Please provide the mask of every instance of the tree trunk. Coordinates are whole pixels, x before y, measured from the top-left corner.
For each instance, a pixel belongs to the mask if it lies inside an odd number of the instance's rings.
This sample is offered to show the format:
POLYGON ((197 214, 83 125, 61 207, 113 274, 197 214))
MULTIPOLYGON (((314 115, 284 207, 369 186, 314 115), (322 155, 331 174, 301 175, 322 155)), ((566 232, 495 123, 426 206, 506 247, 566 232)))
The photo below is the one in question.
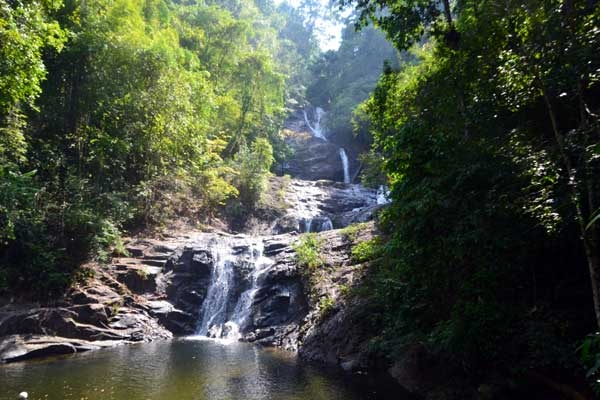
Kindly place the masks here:
POLYGON ((443 4, 444 12, 446 20, 449 25, 452 25, 453 22, 451 14, 451 10, 449 0, 443 0, 443 4))
MULTIPOLYGON (((600 329, 600 259, 598 252, 595 230, 592 226, 592 231, 588 232, 587 225, 587 219, 581 204, 585 201, 579 187, 577 177, 573 168, 571 160, 567 152, 564 136, 560 132, 554 111, 548 93, 542 83, 541 88, 542 93, 549 115, 554 135, 556 141, 567 172, 568 184, 571 191, 571 200, 575 208, 576 214, 576 219, 580 229, 581 239, 583 243, 586 255, 590 277, 594 308, 597 325, 600 329)), ((590 181, 586 179, 588 188, 590 187, 590 181)))

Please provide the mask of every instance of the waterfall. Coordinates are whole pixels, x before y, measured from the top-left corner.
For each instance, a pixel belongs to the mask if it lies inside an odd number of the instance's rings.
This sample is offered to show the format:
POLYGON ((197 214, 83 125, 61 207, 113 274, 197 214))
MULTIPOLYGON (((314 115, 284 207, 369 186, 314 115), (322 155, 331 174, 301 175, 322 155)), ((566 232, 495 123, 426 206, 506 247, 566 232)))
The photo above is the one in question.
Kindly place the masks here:
POLYGON ((327 139, 324 135, 323 130, 321 127, 321 117, 325 114, 324 110, 320 107, 316 107, 315 112, 315 116, 314 125, 311 124, 308 118, 306 110, 303 110, 304 120, 306 124, 309 128, 313 134, 313 136, 321 139, 327 141, 327 139))
POLYGON ((236 341, 240 339, 245 330, 250 324, 251 307, 255 294, 258 290, 261 278, 266 269, 273 265, 274 261, 262 255, 264 247, 262 241, 255 243, 245 242, 240 244, 222 243, 216 244, 212 249, 213 257, 215 261, 211 282, 205 299, 202 305, 201 312, 202 319, 197 329, 197 335, 236 341), (251 270, 247 278, 250 282, 247 289, 236 298, 236 289, 240 287, 241 274, 236 272, 236 268, 242 268, 245 264, 251 266, 251 270), (243 249, 240 255, 239 248, 243 249))
MULTIPOLYGON (((218 243, 211 249, 214 262, 214 269, 212 275, 211 282, 205 299, 203 302, 201 311, 202 319, 197 330, 197 334, 203 336, 208 336, 211 332, 213 337, 218 333, 210 330, 214 327, 222 328, 226 321, 227 315, 227 305, 230 291, 233 285, 234 272, 232 266, 234 259, 231 249, 227 244, 222 243, 218 243)), ((221 332, 218 332, 220 338, 221 332)))
POLYGON ((340 157, 342 162, 344 174, 344 183, 350 183, 349 163, 348 158, 344 149, 340 147, 339 151, 340 157))
POLYGON ((378 205, 381 205, 389 203, 391 201, 389 197, 390 195, 390 190, 385 186, 384 185, 380 185, 377 191, 376 196, 377 196, 376 201, 378 205))
MULTIPOLYGON (((252 303, 256 293, 260 287, 262 277, 268 268, 274 264, 274 261, 264 256, 264 245, 262 241, 250 245, 250 261, 253 268, 250 277, 250 287, 242 293, 237 301, 235 308, 231 317, 231 322, 239 328, 239 331, 243 331, 250 323, 249 319, 251 310, 252 303)), ((240 337, 240 334, 236 339, 240 337)))
POLYGON ((303 220, 304 226, 304 233, 315 232, 321 232, 333 229, 333 225, 331 219, 325 216, 317 216, 319 217, 308 218, 303 220))

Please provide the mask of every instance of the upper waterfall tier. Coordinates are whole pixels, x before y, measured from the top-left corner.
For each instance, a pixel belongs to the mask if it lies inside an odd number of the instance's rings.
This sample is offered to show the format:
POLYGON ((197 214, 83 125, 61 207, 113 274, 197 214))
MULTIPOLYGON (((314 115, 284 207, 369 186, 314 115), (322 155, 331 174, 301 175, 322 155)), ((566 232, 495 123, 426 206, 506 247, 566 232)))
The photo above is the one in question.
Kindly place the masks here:
POLYGON ((351 183, 349 168, 349 160, 344 148, 339 148, 339 153, 342 164, 344 176, 344 178, 343 182, 346 183, 351 183))
POLYGON ((314 111, 314 115, 312 124, 308 117, 308 114, 306 110, 303 110, 304 121, 306 125, 310 130, 313 133, 314 137, 327 141, 324 131, 323 127, 321 126, 321 122, 322 118, 325 114, 325 111, 320 107, 316 107, 314 111))
MULTIPOLYGON (((311 122, 304 110, 297 112, 290 117, 286 124, 286 142, 294 151, 293 156, 279 171, 299 179, 312 180, 319 180, 323 179, 341 182, 350 182, 349 174, 340 158, 340 146, 326 139, 321 124, 322 109, 317 108, 315 112, 315 120, 311 122), (348 173, 347 178, 344 173, 348 173)), ((348 169, 353 163, 348 159, 348 169)))

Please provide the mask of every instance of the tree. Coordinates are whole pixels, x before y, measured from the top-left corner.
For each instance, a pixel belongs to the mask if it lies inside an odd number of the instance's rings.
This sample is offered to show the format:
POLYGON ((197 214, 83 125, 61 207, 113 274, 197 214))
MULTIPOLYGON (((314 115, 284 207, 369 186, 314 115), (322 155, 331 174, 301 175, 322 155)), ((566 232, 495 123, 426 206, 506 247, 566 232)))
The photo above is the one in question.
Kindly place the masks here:
POLYGON ((449 0, 400 0, 389 2, 378 0, 339 0, 341 7, 353 5, 359 13, 356 25, 360 28, 366 26, 371 20, 383 30, 394 44, 398 50, 406 50, 416 43, 420 42, 426 33, 431 33, 435 36, 445 37, 453 43, 458 39, 454 28, 449 0))
MULTIPOLYGON (((403 65, 398 71, 386 70, 366 107, 375 136, 376 148, 384 157, 384 167, 392 183, 392 203, 383 218, 391 238, 373 293, 383 310, 384 336, 397 351, 408 338, 418 337, 439 351, 445 351, 473 372, 482 365, 519 361, 519 345, 536 355, 527 368, 574 370, 574 344, 582 331, 589 330, 592 319, 583 302, 576 302, 579 313, 571 313, 575 303, 557 297, 565 280, 575 281, 579 292, 587 287, 583 266, 574 255, 575 249, 585 248, 592 285, 596 285, 596 229, 588 228, 600 189, 596 181, 598 133, 598 47, 599 6, 588 2, 551 0, 540 2, 522 0, 501 4, 491 1, 457 1, 451 22, 460 41, 458 46, 448 40, 448 18, 425 6, 434 2, 395 2, 383 14, 385 24, 377 20, 380 3, 361 3, 399 48, 421 41, 414 51, 418 65, 403 65), (553 350, 541 349, 536 343, 553 340, 553 350), (558 261, 567 247, 572 263, 558 261), (436 33, 436 23, 445 28, 443 35, 436 33), (572 236, 577 230, 582 239, 579 244, 572 236), (424 40, 422 34, 427 30, 432 33, 424 40), (515 348, 500 345, 511 341, 515 348), (396 19, 394 27, 385 26, 396 19)), ((596 289, 593 303, 598 304, 596 289)))
POLYGON ((26 2, 1 0, 0 7, 0 165, 10 161, 22 161, 26 150, 26 141, 22 131, 25 126, 24 107, 33 107, 35 100, 41 92, 41 83, 47 74, 42 61, 43 51, 47 48, 52 48, 60 52, 65 40, 65 34, 56 21, 51 18, 51 14, 61 7, 62 2, 58 0, 47 0, 26 2))

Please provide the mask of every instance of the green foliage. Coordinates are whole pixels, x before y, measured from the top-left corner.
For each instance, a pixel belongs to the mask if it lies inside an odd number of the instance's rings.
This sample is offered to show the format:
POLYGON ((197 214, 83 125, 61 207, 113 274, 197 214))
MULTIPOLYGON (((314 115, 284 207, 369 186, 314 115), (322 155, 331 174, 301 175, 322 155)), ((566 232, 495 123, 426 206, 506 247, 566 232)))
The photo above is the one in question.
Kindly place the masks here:
POLYGON ((108 262, 110 259, 111 253, 117 253, 123 255, 127 254, 123 241, 121 237, 121 233, 117 226, 110 220, 104 220, 99 222, 99 231, 93 236, 92 250, 96 255, 100 262, 108 262))
POLYGON ((17 172, 11 171, 8 167, 0 168, 0 245, 6 245, 11 240, 15 239, 15 226, 30 217, 30 212, 34 208, 35 196, 38 189, 33 179, 36 171, 31 171, 24 174, 17 172))
POLYGON ((342 236, 349 242, 352 243, 356 241, 359 236, 367 227, 367 223, 356 223, 348 226, 344 228, 339 231, 342 236))
POLYGON ((42 53, 49 48, 59 51, 62 47, 66 38, 65 32, 51 16, 63 3, 59 0, 14 1, 0 0, 0 165, 9 162, 23 162, 27 144, 23 132, 26 117, 23 112, 25 106, 33 107, 35 100, 41 92, 41 83, 47 74, 42 61, 42 53))
POLYGON ((594 329, 586 298, 569 295, 587 290, 584 247, 597 257, 597 226, 585 229, 597 207, 599 166, 594 150, 598 142, 597 100, 598 36, 590 37, 590 32, 598 32, 600 8, 586 1, 564 2, 556 0, 510 2, 502 5, 492 1, 456 3, 451 16, 441 14, 449 9, 435 1, 397 1, 390 4, 376 1, 356 2, 365 20, 372 17, 401 50, 418 43, 412 50, 417 63, 385 71, 370 99, 362 107, 375 138, 375 149, 390 180, 392 202, 382 215, 382 227, 390 238, 379 261, 370 296, 378 309, 382 329, 381 342, 388 352, 399 354, 403 344, 421 340, 475 375, 481 367, 505 365, 514 368, 550 368, 556 371, 573 371, 572 345, 580 333, 594 329), (558 323, 539 311, 551 303, 558 323), (551 350, 538 345, 551 342, 551 350), (585 239, 577 244, 576 235, 585 239))
POLYGON ((269 172, 274 160, 273 155, 273 150, 271 144, 265 138, 257 138, 249 148, 242 146, 234 159, 235 164, 238 166, 238 173, 234 180, 234 182, 239 192, 242 203, 247 209, 252 208, 259 200, 266 188, 269 172))
POLYGON ((321 319, 328 317, 332 312, 335 308, 335 303, 334 299, 329 296, 324 296, 319 299, 318 308, 320 316, 321 319))
POLYGON ((579 355, 582 363, 586 370, 586 378, 588 379, 592 386, 596 395, 600 395, 600 333, 596 332, 596 333, 588 335, 584 340, 578 349, 579 355))
POLYGON ((389 40, 391 40, 398 49, 405 50, 409 48, 415 43, 419 43, 425 32, 431 32, 441 35, 448 32, 443 28, 452 23, 451 18, 450 0, 397 0, 391 4, 382 0, 340 0, 339 4, 346 5, 355 4, 359 14, 356 25, 360 28, 368 25, 369 21, 373 21, 384 30, 389 40), (441 18, 445 13, 445 19, 441 18))
POLYGON ((321 241, 315 233, 306 233, 300 236, 299 240, 294 243, 293 247, 296 253, 296 258, 299 265, 307 268, 309 272, 314 271, 324 264, 324 260, 321 254, 321 241))
POLYGON ((360 263, 374 260, 381 257, 383 249, 381 240, 379 237, 375 237, 375 238, 365 241, 359 243, 352 247, 351 253, 352 261, 360 263))
MULTIPOLYGON (((258 202, 274 158, 283 163, 290 153, 278 131, 284 122, 283 106, 291 94, 283 90, 286 82, 298 81, 307 62, 300 55, 315 49, 302 41, 308 36, 298 31, 277 35, 277 29, 294 25, 292 10, 265 3, 260 7, 251 2, 200 4, 167 0, 137 1, 130 0, 72 1, 38 0, 29 2, 0 0, 0 229, 0 279, 2 286, 16 292, 26 287, 40 296, 60 293, 71 282, 81 261, 91 257, 107 261, 112 251, 123 252, 120 231, 131 226, 161 226, 177 216, 192 222, 209 220, 231 199, 238 196, 244 213, 258 202)), ((295 95, 302 96, 302 89, 296 86, 295 95)))
POLYGON ((388 180, 387 176, 383 170, 384 159, 381 155, 372 150, 371 151, 360 154, 358 158, 362 166, 362 170, 360 176, 361 184, 366 187, 377 188, 381 186, 388 186, 388 180))

